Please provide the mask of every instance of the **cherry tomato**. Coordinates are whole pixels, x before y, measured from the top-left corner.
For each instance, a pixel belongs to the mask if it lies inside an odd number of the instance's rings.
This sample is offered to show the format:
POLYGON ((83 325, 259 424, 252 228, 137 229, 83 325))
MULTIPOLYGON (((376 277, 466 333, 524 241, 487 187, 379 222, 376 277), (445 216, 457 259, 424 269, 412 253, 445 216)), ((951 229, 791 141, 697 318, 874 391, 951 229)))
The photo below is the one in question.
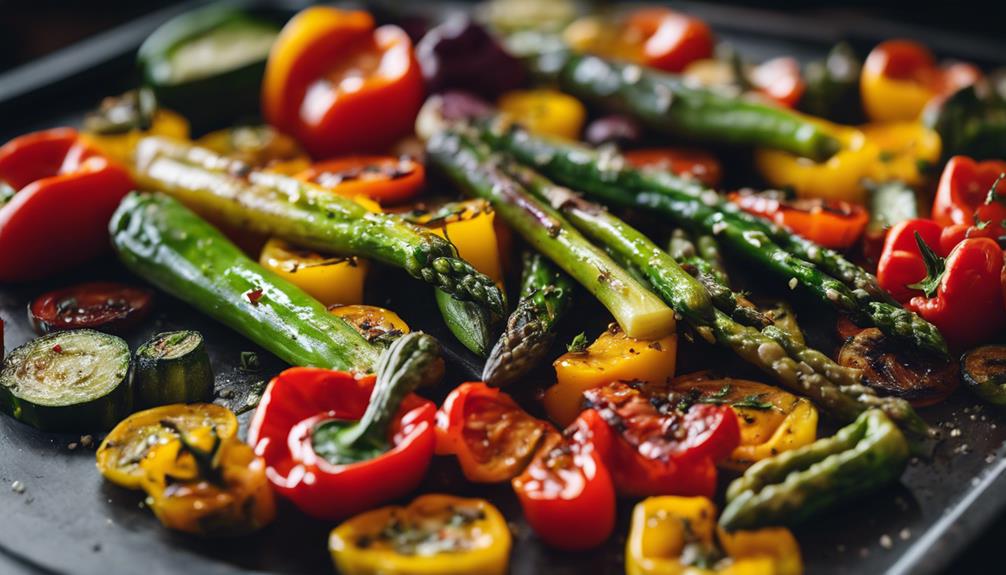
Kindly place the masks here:
POLYGON ((692 61, 712 57, 714 44, 712 31, 702 20, 662 7, 638 9, 630 15, 625 26, 625 39, 631 43, 635 40, 640 42, 641 60, 646 65, 673 73, 681 72, 692 61))
POLYGON ((153 292, 147 289, 109 282, 94 282, 81 284, 45 293, 34 300, 29 307, 29 313, 34 329, 41 335, 57 330, 90 329, 112 332, 118 332, 131 328, 146 318, 152 308, 153 292))
POLYGON ((421 164, 407 157, 397 158, 389 156, 349 156, 316 163, 309 169, 297 175, 299 179, 315 183, 346 197, 364 196, 383 204, 399 203, 416 196, 423 188, 425 177, 425 169, 421 164))

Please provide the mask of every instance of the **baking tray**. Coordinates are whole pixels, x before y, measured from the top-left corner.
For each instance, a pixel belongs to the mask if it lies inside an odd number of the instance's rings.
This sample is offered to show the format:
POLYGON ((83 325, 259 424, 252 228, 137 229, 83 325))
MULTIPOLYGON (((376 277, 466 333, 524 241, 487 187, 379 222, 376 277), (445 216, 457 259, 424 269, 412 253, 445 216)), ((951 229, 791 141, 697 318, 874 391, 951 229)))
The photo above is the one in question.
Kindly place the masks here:
MULTIPOLYGON (((94 447, 80 447, 82 437, 42 433, 0 415, 0 573, 116 574, 139 573, 314 573, 332 572, 326 548, 327 534, 334 524, 308 519, 283 501, 276 522, 258 534, 237 539, 202 540, 163 529, 146 508, 141 496, 104 482, 94 468, 94 447), (27 489, 21 494, 8 487, 20 480, 27 489)), ((922 410, 923 418, 944 428, 947 439, 939 445, 931 462, 912 461, 900 484, 795 530, 809 574, 938 573, 950 566, 954 556, 1000 514, 1006 502, 1006 414, 980 405, 962 389, 939 406, 922 410)), ((133 87, 136 80, 132 59, 139 44, 160 22, 204 2, 191 2, 146 17, 0 76, 0 140, 32 129, 79 123, 82 114, 102 97, 133 87)), ((802 59, 821 56, 831 44, 843 38, 864 51, 881 39, 897 36, 923 39, 940 55, 971 59, 984 65, 1003 65, 1006 44, 882 21, 867 22, 839 15, 818 20, 748 8, 681 2, 675 6, 706 19, 720 36, 754 59, 791 53, 802 59)), ((510 570, 514 573, 623 573, 624 556, 622 556, 632 500, 619 502, 619 528, 605 546, 585 553, 554 552, 536 542, 508 485, 476 486, 465 481, 451 458, 437 458, 420 491, 440 491, 486 497, 498 505, 510 521, 515 543, 510 570)), ((217 376, 217 388, 242 389, 266 381, 285 366, 246 340, 195 311, 184 302, 159 294, 153 318, 127 338, 134 347, 159 330, 185 328, 203 331, 217 376), (240 351, 259 351, 263 370, 252 374, 240 370, 240 351)), ((461 381, 475 378, 480 364, 454 342, 427 298, 415 296, 426 288, 392 270, 368 293, 369 302, 395 308, 413 327, 424 329, 442 340, 450 365, 441 395, 461 381), (406 286, 399 293, 381 292, 379 286, 406 286)), ((49 288, 87 279, 131 279, 112 259, 30 286, 0 286, 0 315, 6 321, 5 344, 8 350, 33 338, 24 310, 32 297, 49 288)), ((799 317, 816 347, 832 349, 837 343, 829 328, 834 317, 811 302, 796 299, 799 317)), ((752 375, 727 354, 684 343, 678 357, 684 369, 723 364, 731 375, 752 375)), ((584 328, 599 330, 606 315, 588 299, 579 302, 578 318, 593 318, 575 325, 571 320, 560 340, 584 328)), ((524 404, 534 408, 535 389, 548 384, 547 370, 531 376, 521 393, 524 404)), ((230 2, 290 12, 302 2, 230 2)), ((434 3, 434 9, 453 9, 454 5, 434 3)))

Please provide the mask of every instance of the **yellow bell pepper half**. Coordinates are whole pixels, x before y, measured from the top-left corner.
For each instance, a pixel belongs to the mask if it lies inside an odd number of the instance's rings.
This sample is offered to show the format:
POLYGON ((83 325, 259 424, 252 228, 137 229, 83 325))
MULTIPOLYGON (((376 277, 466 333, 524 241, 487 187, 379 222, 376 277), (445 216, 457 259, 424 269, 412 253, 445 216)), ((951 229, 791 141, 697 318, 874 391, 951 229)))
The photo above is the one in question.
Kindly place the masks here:
POLYGON ((505 519, 493 505, 482 499, 465 499, 448 495, 429 494, 418 497, 406 507, 390 506, 363 513, 339 525, 330 535, 329 548, 338 572, 344 575, 501 575, 507 573, 511 538, 505 519))
POLYGON ((716 401, 731 406, 737 415, 741 433, 741 443, 721 465, 733 469, 742 470, 756 462, 811 443, 815 441, 818 418, 818 412, 811 402, 773 386, 752 381, 736 379, 704 379, 700 377, 683 377, 672 383, 675 391, 698 392, 701 397, 715 397, 716 401))
POLYGON ((625 556, 627 575, 708 575, 717 574, 746 575, 800 575, 803 571, 799 548, 792 534, 786 528, 774 528, 728 534, 717 530, 716 523, 717 510, 711 501, 703 497, 660 496, 648 498, 636 505, 633 512, 625 556))
POLYGON ((261 265, 301 288, 326 306, 341 304, 345 305, 362 303, 367 264, 365 260, 353 257, 348 258, 328 256, 300 248, 277 238, 271 238, 263 247, 259 260, 261 265))
POLYGON ((381 307, 366 305, 337 305, 329 308, 330 313, 340 317, 351 325, 369 342, 389 335, 410 333, 410 329, 404 320, 393 311, 381 307))
POLYGON ((613 323, 612 326, 598 337, 584 352, 570 352, 562 355, 554 363, 557 383, 546 391, 543 400, 547 414, 555 423, 562 427, 569 425, 581 411, 583 392, 615 381, 642 381, 657 385, 666 385, 674 375, 677 347, 677 335, 673 333, 660 339, 651 341, 630 338, 613 323))
POLYGON ((203 136, 196 141, 197 145, 221 154, 241 161, 255 168, 268 170, 286 175, 295 175, 309 168, 311 164, 310 159, 293 138, 266 125, 251 126, 237 126, 215 131, 203 136))
POLYGON ((470 263, 475 269, 491 278, 498 284, 502 283, 503 276, 499 245, 497 238, 494 211, 489 203, 480 199, 474 199, 451 204, 455 209, 442 216, 438 210, 429 210, 427 215, 413 217, 412 220, 454 244, 458 251, 460 257, 470 263))
POLYGON ((572 140, 578 139, 583 128, 586 117, 586 110, 583 104, 574 97, 552 89, 537 89, 533 90, 518 90, 505 93, 498 99, 497 106, 500 111, 525 127, 533 133, 545 136, 552 136, 572 140))
POLYGON ((161 108, 154 113, 149 129, 145 130, 134 129, 127 132, 114 134, 85 133, 84 137, 91 142, 105 155, 127 166, 131 166, 133 162, 133 156, 139 140, 147 136, 162 136, 177 139, 185 140, 189 138, 190 132, 189 122, 182 116, 170 110, 161 108))
POLYGON ((827 126, 829 130, 842 144, 841 150, 825 162, 816 162, 784 151, 764 149, 756 150, 755 160, 758 170, 770 185, 781 188, 791 187, 799 197, 828 199, 864 203, 867 193, 865 181, 884 182, 897 179, 911 186, 918 186, 926 180, 926 167, 934 165, 940 159, 941 143, 938 133, 916 122, 871 123, 858 128, 837 125, 819 121, 827 126))

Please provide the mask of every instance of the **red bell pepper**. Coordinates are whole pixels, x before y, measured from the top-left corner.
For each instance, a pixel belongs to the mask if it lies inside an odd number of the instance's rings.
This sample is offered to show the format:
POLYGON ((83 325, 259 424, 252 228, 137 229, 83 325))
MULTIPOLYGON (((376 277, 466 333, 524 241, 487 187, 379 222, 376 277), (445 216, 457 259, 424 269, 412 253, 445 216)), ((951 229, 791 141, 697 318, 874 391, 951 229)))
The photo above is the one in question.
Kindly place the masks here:
POLYGON ((566 550, 581 550, 597 546, 608 539, 614 528, 616 503, 615 490, 607 467, 603 462, 612 440, 607 426, 595 411, 586 411, 561 435, 552 432, 545 438, 543 448, 523 473, 512 480, 512 486, 521 504, 525 518, 540 538, 550 546, 566 550))
POLYGON ((880 286, 887 291, 900 303, 907 303, 918 291, 908 286, 924 280, 926 274, 926 267, 919 249, 916 234, 929 246, 933 247, 939 256, 945 256, 950 250, 944 251, 941 240, 944 230, 932 220, 912 219, 897 224, 889 230, 879 262, 877 276, 880 286))
POLYGON ((636 387, 624 382, 616 382, 584 392, 586 401, 615 436, 606 459, 619 493, 633 496, 668 495, 697 495, 712 497, 716 486, 716 462, 727 458, 740 443, 740 431, 735 412, 728 406, 701 404, 692 405, 683 411, 670 403, 658 407, 659 397, 649 396, 636 387))
POLYGON ((321 519, 339 520, 404 495, 417 487, 430 465, 435 445, 434 419, 436 408, 432 402, 410 393, 395 407, 394 398, 401 398, 400 379, 389 378, 375 383, 374 375, 358 379, 354 374, 315 368, 296 367, 284 371, 270 382, 249 428, 249 442, 267 463, 267 474, 275 489, 307 514, 321 519), (350 422, 376 414, 380 419, 382 414, 395 414, 372 427, 356 442, 347 445, 360 453, 354 462, 333 461, 330 446, 338 442, 327 440, 350 422), (389 399, 376 409, 370 405, 372 397, 389 399), (374 446, 385 442, 386 451, 374 446), (376 385, 385 393, 374 393, 376 385))
MULTIPOLYGON (((977 162, 967 156, 955 156, 948 161, 941 176, 932 208, 932 219, 943 227, 957 224, 976 225, 975 213, 986 206, 990 191, 1000 175, 1006 173, 1006 161, 992 160, 977 162)), ((993 223, 998 226, 1002 224, 1001 219, 993 223)), ((985 213, 990 218, 997 214, 985 213)))
POLYGON ((549 437, 559 433, 548 423, 537 419, 528 414, 508 395, 481 382, 461 384, 448 395, 437 414, 437 454, 455 454, 466 479, 476 482, 498 482, 510 480, 522 472, 549 437))
POLYGON ((757 91, 786 107, 792 108, 799 102, 805 91, 806 86, 801 73, 799 61, 791 57, 779 57, 765 61, 752 69, 749 76, 751 82, 757 91))
POLYGON ((121 200, 135 185, 125 169, 97 152, 81 140, 74 129, 58 128, 21 136, 0 147, 0 181, 16 191, 7 202, 0 205, 0 282, 14 282, 35 280, 83 263, 109 250, 108 221, 121 200))
POLYGON ((804 198, 788 200, 773 192, 756 193, 747 191, 729 193, 729 200, 745 211, 771 220, 797 234, 826 247, 838 249, 848 248, 858 240, 869 222, 869 215, 863 207, 845 201, 816 198, 804 198))

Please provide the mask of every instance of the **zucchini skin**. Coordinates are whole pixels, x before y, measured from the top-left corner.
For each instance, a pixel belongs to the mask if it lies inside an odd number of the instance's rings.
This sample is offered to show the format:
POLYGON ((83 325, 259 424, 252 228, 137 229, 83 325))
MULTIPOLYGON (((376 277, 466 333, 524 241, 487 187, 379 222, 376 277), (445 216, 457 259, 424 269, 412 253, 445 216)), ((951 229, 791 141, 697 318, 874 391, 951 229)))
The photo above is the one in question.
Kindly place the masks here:
POLYGON ((109 223, 113 246, 126 267, 164 291, 186 302, 233 329, 292 365, 321 367, 369 374, 376 364, 380 352, 345 321, 329 313, 322 304, 295 286, 252 261, 217 230, 177 201, 163 194, 141 194, 135 192, 125 197, 109 223))
POLYGON ((811 444, 758 462, 730 484, 726 495, 727 503, 718 523, 727 531, 746 530, 768 525, 796 525, 822 512, 897 481, 906 466, 909 455, 908 444, 896 425, 880 410, 872 409, 862 413, 854 422, 838 431, 834 436, 818 440, 811 444))
POLYGON ((214 387, 214 375, 202 335, 194 331, 177 331, 158 334, 138 348, 135 355, 135 365, 134 388, 137 407, 145 408, 176 403, 185 403, 208 402, 212 400, 214 387), (155 347, 157 343, 174 336, 199 338, 193 347, 177 357, 158 357, 155 347))
POLYGON ((986 345, 974 349, 964 354, 960 362, 963 379, 968 388, 985 402, 1000 406, 1006 405, 1006 345, 986 345), (991 367, 998 367, 1001 372, 990 378, 989 374, 979 375, 975 370, 978 366, 987 369, 991 367), (980 360, 982 355, 991 354, 995 357, 986 358, 985 361, 994 365, 974 365, 980 360))
POLYGON ((16 419, 43 431, 56 432, 106 431, 111 429, 132 412, 133 400, 132 380, 133 376, 132 361, 127 343, 119 337, 92 330, 78 330, 55 332, 30 341, 11 352, 0 376, 0 408, 16 419), (118 342, 124 361, 122 377, 118 385, 104 395, 85 402, 59 406, 40 405, 24 399, 15 394, 6 383, 6 371, 14 369, 20 355, 37 346, 54 346, 61 336, 72 333, 90 335, 118 342))

